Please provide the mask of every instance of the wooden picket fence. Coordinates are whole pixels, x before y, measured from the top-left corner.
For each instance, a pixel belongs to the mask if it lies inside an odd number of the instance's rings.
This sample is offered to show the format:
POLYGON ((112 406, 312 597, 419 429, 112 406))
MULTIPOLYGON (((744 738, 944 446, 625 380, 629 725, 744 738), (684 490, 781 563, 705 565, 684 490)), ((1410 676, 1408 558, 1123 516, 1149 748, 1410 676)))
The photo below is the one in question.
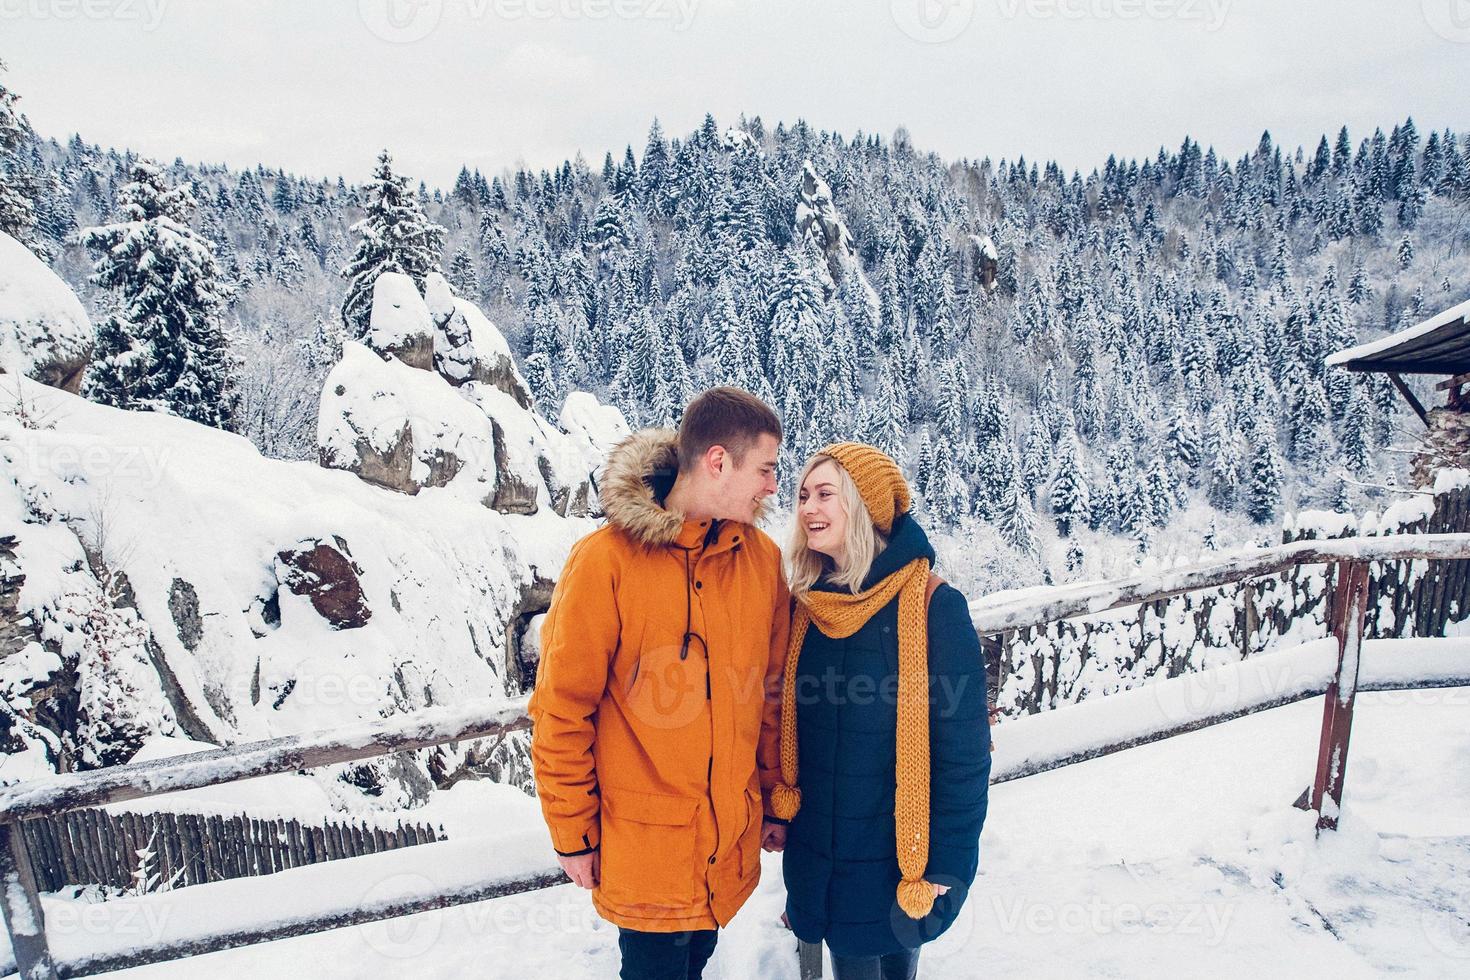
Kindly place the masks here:
POLYGON ((398 823, 391 829, 370 824, 325 822, 320 827, 286 819, 256 819, 244 814, 232 815, 161 812, 115 814, 98 808, 84 808, 21 823, 33 874, 41 891, 55 891, 69 885, 97 884, 122 888, 134 888, 140 868, 139 851, 151 852, 142 873, 153 881, 176 887, 271 873, 327 861, 364 855, 446 839, 430 826, 398 823))

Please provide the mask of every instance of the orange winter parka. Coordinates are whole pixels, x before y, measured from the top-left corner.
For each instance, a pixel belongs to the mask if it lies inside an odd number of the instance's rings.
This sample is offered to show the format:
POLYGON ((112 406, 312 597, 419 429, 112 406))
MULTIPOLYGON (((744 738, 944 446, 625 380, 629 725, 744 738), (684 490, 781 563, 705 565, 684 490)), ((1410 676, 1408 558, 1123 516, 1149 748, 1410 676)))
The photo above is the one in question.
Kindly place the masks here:
POLYGON ((565 855, 600 850, 600 882, 591 895, 599 914, 616 925, 655 933, 714 928, 729 923, 759 879, 761 825, 779 769, 777 714, 791 608, 776 544, 750 524, 690 520, 661 506, 678 466, 674 433, 647 429, 622 442, 609 457, 600 495, 609 522, 574 545, 554 592, 541 632, 541 658, 530 706, 534 779, 555 850, 565 855))

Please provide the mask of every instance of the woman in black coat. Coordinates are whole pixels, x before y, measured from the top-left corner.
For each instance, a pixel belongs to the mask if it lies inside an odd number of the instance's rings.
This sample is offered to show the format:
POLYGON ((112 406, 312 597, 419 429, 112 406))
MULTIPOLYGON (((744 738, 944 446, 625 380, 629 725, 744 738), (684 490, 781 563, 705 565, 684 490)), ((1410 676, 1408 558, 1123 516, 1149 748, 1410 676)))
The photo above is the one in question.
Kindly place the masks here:
POLYGON ((799 939, 828 943, 837 980, 891 980, 916 977, 919 947, 951 926, 966 898, 977 870, 980 832, 986 814, 990 759, 984 660, 962 594, 928 575, 935 555, 923 531, 908 513, 909 492, 895 463, 875 448, 849 443, 827 447, 808 463, 801 477, 789 583, 797 605, 783 697, 782 781, 772 798, 778 815, 790 823, 767 828, 771 849, 783 848, 788 921, 799 939), (910 852, 900 860, 897 836, 903 836, 910 852), (923 745, 928 744, 927 776, 922 765, 923 745))

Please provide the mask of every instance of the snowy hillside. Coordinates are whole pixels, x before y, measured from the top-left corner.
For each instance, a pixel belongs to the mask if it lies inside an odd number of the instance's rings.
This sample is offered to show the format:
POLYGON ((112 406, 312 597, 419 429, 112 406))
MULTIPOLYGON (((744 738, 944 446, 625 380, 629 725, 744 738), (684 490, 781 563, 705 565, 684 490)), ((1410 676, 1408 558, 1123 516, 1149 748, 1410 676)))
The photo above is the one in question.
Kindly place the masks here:
MULTIPOLYGON (((1165 557, 1205 536, 1270 543, 1283 516, 1308 507, 1348 511, 1388 505, 1407 468, 1391 443, 1403 406, 1385 378, 1326 370, 1324 356, 1463 302, 1470 273, 1470 140, 1450 130, 1422 132, 1411 118, 1372 132, 1263 134, 1254 148, 1232 159, 1191 136, 1141 159, 1111 157, 1075 172, 1033 157, 941 159, 911 144, 907 132, 838 134, 809 124, 707 118, 697 130, 669 135, 655 121, 644 144, 535 171, 461 172, 453 187, 431 188, 398 171, 387 154, 336 180, 287 173, 265 161, 244 171, 178 160, 162 174, 199 203, 191 224, 212 244, 229 300, 219 313, 240 361, 240 430, 268 455, 309 459, 315 452, 317 395, 343 338, 359 341, 373 275, 391 265, 423 286, 432 269, 501 326, 543 416, 554 417, 567 391, 586 390, 617 406, 634 425, 674 421, 692 390, 726 381, 760 393, 779 408, 788 427, 782 491, 801 456, 834 438, 862 437, 904 461, 930 522, 951 532, 962 556, 959 582, 979 591, 1122 574, 1143 555, 1165 557)), ((35 203, 34 239, 99 320, 117 300, 89 281, 101 257, 72 233, 116 221, 138 162, 132 152, 29 134, 12 167, 54 181, 35 203)))
POLYGON ((92 328, 83 306, 71 289, 24 245, 0 231, 0 267, 5 273, 0 279, 0 372, 37 377, 52 385, 76 392, 91 348, 92 328))
MULTIPOLYGON (((10 735, 0 766, 3 781, 124 761, 151 738, 176 735, 217 744, 265 738, 524 689, 535 663, 521 639, 531 618, 542 611, 571 542, 593 527, 596 503, 589 479, 611 442, 627 430, 619 414, 585 395, 568 400, 566 433, 501 390, 523 384, 496 329, 477 310, 440 289, 450 311, 436 318, 407 278, 384 276, 374 312, 382 351, 349 342, 323 393, 321 463, 266 458, 244 437, 164 414, 114 409, 10 373, 0 377, 0 557, 5 562, 8 637, 16 652, 0 661, 0 705, 10 735), (393 337, 458 355, 445 377, 430 360, 411 365, 387 351, 393 337), (443 334, 454 318, 475 324, 452 351, 443 334)), ((424 802, 431 788, 471 771, 529 786, 523 743, 512 738, 488 758, 472 744, 316 774, 336 807, 399 806, 424 802)), ((7 296, 8 267, 0 271, 0 297, 7 296)))

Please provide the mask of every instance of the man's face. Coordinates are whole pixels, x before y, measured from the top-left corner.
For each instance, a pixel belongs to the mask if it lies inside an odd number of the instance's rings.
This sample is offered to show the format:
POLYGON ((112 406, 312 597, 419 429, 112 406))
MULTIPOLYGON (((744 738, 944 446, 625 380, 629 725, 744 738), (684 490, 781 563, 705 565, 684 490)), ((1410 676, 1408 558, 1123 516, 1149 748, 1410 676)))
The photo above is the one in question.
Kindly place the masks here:
POLYGON ((737 465, 733 456, 727 452, 722 459, 719 477, 721 514, 716 515, 721 519, 752 523, 763 500, 777 491, 776 472, 779 440, 771 434, 762 434, 747 451, 741 463, 737 465))

